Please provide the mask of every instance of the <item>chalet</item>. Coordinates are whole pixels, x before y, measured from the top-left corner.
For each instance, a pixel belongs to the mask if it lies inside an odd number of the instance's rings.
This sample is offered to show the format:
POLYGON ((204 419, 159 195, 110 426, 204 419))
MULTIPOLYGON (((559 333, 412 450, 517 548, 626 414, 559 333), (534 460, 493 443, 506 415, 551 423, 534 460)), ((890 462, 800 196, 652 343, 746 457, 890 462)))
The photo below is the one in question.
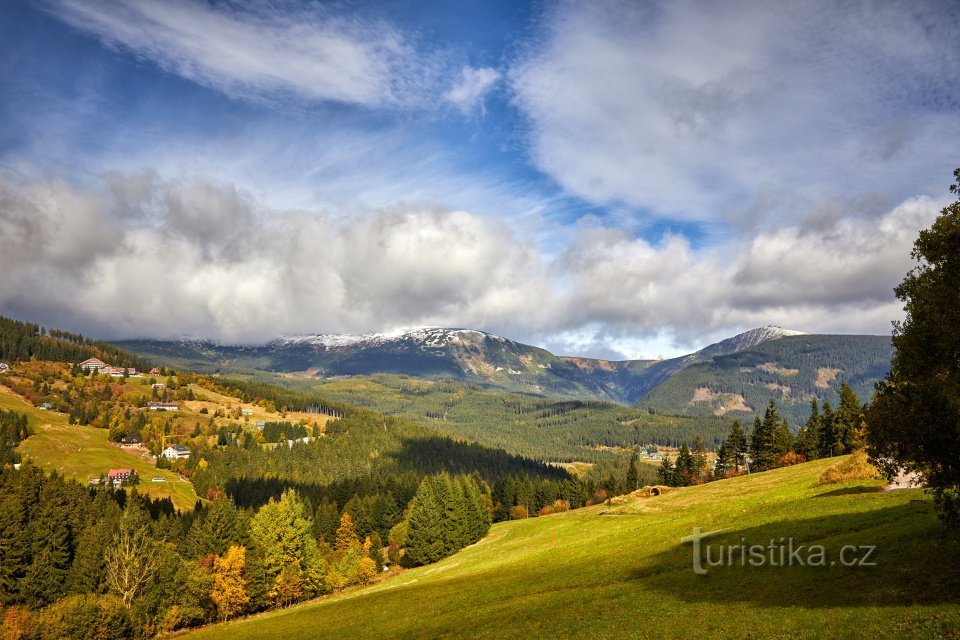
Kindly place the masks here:
POLYGON ((160 375, 160 371, 158 368, 154 367, 149 371, 149 375, 160 375))
POLYGON ((181 445, 174 445, 176 446, 171 446, 164 450, 161 454, 163 457, 169 460, 182 459, 189 458, 191 454, 190 450, 181 445))
POLYGON ((176 402, 148 402, 147 405, 148 410, 153 411, 176 411, 180 408, 176 402))
POLYGON ((139 436, 133 435, 129 435, 123 437, 120 442, 121 446, 125 448, 142 448, 142 440, 139 436))
POLYGON ((131 468, 132 469, 110 469, 106 477, 106 482, 113 484, 121 484, 126 482, 138 480, 138 475, 136 470, 131 468))
POLYGON ((40 410, 51 410, 53 407, 50 403, 44 402, 36 407, 40 410))
POLYGON ((9 365, 5 363, 0 362, 0 373, 6 373, 10 371, 11 369, 9 365))
POLYGON ((90 358, 78 364, 78 366, 84 371, 97 373, 108 367, 103 361, 96 358, 90 358))
POLYGON ((166 388, 165 384, 161 383, 155 383, 151 384, 152 389, 156 389, 159 391, 166 389, 166 388))

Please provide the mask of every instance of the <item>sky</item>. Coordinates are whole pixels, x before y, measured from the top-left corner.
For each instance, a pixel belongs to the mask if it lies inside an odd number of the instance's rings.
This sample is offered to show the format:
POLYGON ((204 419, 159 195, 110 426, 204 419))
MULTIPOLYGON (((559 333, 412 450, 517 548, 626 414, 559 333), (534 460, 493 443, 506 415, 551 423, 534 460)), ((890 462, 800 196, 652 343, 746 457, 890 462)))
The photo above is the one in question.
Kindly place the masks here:
POLYGON ((806 332, 887 334, 904 313, 892 290, 912 267, 911 244, 948 202, 953 169, 960 165, 960 6, 953 2, 617 2, 442 2, 433 0, 366 2, 75 0, 8 0, 0 5, 0 314, 104 338, 206 338, 225 343, 258 343, 289 334, 382 332, 424 326, 478 328, 569 355, 618 359, 672 357, 756 326, 777 325, 806 332))

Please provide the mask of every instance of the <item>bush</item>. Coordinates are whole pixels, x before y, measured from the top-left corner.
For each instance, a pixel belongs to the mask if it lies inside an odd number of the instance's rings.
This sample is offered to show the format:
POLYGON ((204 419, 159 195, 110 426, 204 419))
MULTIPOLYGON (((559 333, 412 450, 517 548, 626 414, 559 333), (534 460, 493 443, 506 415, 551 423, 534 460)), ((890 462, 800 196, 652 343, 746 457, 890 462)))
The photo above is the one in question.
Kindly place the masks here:
POLYGON ((34 620, 30 611, 14 607, 9 608, 3 617, 2 632, 0 639, 5 640, 28 640, 34 638, 34 620))
POLYGON ((866 452, 862 449, 855 451, 847 458, 825 469, 819 479, 819 484, 832 484, 850 480, 869 479, 879 479, 883 477, 879 470, 869 463, 866 452))
POLYGON ((111 596, 79 595, 65 598, 55 603, 42 612, 39 617, 39 640, 127 640, 133 638, 134 634, 128 611, 121 599, 111 596))
POLYGON ((528 517, 528 513, 527 508, 523 505, 516 505, 510 508, 510 519, 513 520, 520 519, 524 519, 528 517))
POLYGON ((778 458, 777 467, 784 467, 807 462, 807 458, 802 454, 791 451, 778 458))

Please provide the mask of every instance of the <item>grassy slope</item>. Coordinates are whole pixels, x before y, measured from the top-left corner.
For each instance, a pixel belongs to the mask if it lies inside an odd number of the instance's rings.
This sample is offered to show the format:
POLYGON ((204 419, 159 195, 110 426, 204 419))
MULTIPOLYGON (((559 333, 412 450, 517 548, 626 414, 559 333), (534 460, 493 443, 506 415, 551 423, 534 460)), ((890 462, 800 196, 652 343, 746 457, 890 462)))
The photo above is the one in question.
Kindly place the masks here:
POLYGON ((767 473, 674 491, 659 498, 638 499, 621 506, 599 506, 558 515, 495 525, 483 541, 440 563, 408 571, 370 587, 280 612, 208 628, 189 637, 199 639, 450 637, 706 638, 955 637, 960 630, 960 577, 955 561, 960 543, 946 540, 931 504, 920 491, 878 492, 875 480, 817 487, 816 478, 833 461, 819 461, 767 473), (790 535, 800 544, 824 544, 835 558, 841 544, 877 544, 876 567, 712 569, 708 576, 695 576, 691 569, 691 547, 678 543, 695 525, 707 530, 732 528, 713 542, 736 545, 743 535, 750 544, 767 544, 771 539, 790 535))
POLYGON ((135 488, 140 492, 156 498, 170 497, 176 508, 183 510, 193 509, 197 496, 191 483, 180 480, 176 473, 166 470, 156 469, 154 463, 137 453, 122 449, 109 442, 107 430, 81 425, 69 425, 66 415, 52 411, 44 411, 37 409, 5 387, 0 386, 0 408, 27 413, 34 434, 17 448, 25 458, 44 469, 54 470, 68 477, 74 477, 81 482, 104 475, 111 468, 137 468, 142 482, 135 488), (164 477, 168 482, 160 483, 150 482, 153 477, 164 477))

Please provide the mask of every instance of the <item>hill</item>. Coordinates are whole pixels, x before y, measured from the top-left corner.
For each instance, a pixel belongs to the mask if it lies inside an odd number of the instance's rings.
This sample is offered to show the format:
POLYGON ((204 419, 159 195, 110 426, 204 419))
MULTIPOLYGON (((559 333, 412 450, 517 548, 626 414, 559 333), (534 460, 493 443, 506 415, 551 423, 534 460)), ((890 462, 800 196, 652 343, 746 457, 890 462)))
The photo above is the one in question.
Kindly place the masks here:
POLYGON ((112 468, 135 468, 142 479, 136 490, 153 498, 170 498, 175 508, 184 511, 192 509, 198 499, 192 484, 171 471, 156 468, 154 462, 140 452, 121 448, 108 440, 108 430, 86 425, 70 425, 66 415, 52 410, 39 410, 4 386, 0 384, 0 409, 11 410, 26 414, 34 434, 19 445, 18 449, 24 459, 48 471, 54 471, 68 478, 73 478, 82 483, 91 478, 98 478, 112 468), (162 482, 153 482, 154 478, 162 479, 162 482))
POLYGON ((371 408, 388 415, 395 415, 424 424, 440 432, 538 460, 565 461, 595 461, 609 457, 608 449, 650 444, 678 445, 684 441, 690 443, 699 434, 707 444, 720 441, 729 431, 729 420, 711 416, 680 417, 650 414, 647 410, 599 400, 567 400, 496 391, 463 382, 428 380, 389 374, 379 374, 321 381, 309 381, 286 378, 272 379, 274 383, 289 385, 347 404, 371 408))
POLYGON ((956 557, 960 544, 945 535, 931 504, 920 490, 881 492, 876 481, 858 481, 819 487, 815 481, 831 459, 674 491, 657 498, 641 498, 533 519, 496 524, 482 541, 439 563, 393 575, 377 584, 290 609, 204 629, 187 636, 199 640, 263 638, 442 638, 591 637, 645 638, 657 636, 683 638, 775 637, 806 638, 951 638, 960 631, 960 573, 943 559, 956 557), (772 539, 791 538, 795 545, 824 545, 827 566, 774 565, 709 567, 706 577, 693 574, 691 545, 679 542, 695 528, 726 531, 709 541, 716 552, 718 545, 768 545, 772 539), (859 560, 865 557, 861 545, 874 545, 873 566, 840 566, 840 549, 855 544, 859 560))
POLYGON ((839 383, 845 380, 864 401, 872 397, 874 384, 886 375, 892 353, 890 338, 878 336, 793 335, 761 342, 744 349, 726 353, 706 354, 681 369, 641 398, 637 406, 672 415, 693 416, 719 415, 751 421, 772 399, 776 401, 781 413, 795 427, 808 418, 811 400, 837 402, 839 383))

